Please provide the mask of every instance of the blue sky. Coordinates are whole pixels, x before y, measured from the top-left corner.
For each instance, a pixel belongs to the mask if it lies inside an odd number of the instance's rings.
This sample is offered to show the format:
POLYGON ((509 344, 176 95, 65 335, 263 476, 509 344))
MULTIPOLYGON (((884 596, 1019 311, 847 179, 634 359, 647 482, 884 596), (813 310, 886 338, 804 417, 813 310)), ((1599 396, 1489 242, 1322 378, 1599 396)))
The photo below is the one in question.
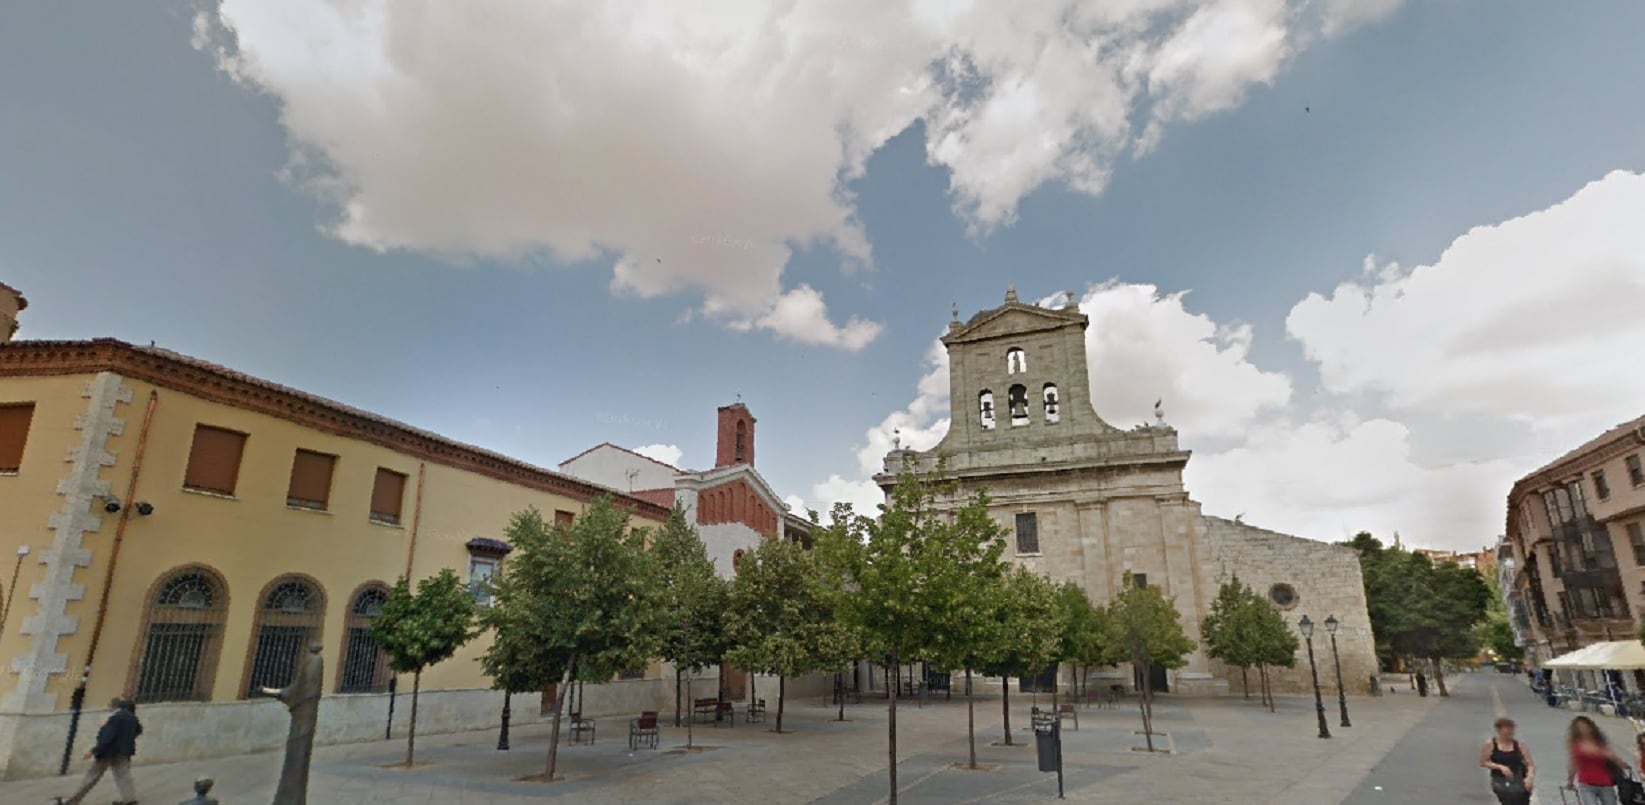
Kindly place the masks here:
POLYGON ((549 466, 601 441, 677 447, 686 467, 711 464, 714 408, 742 396, 759 418, 759 468, 780 492, 822 509, 833 499, 872 500, 865 476, 897 427, 918 446, 946 427, 946 385, 929 352, 955 303, 963 315, 998 304, 1008 283, 1034 299, 1074 289, 1092 318, 1093 385, 1100 414, 1122 425, 1141 421, 1158 396, 1195 455, 1187 481, 1209 511, 1326 540, 1363 527, 1449 548, 1485 545, 1499 532, 1507 482, 1640 408, 1645 382, 1574 367, 1636 356, 1645 288, 1645 216, 1644 5, 1622 1, 1552 4, 1138 0, 1066 4, 1068 13, 907 11, 901 3, 708 3, 696 12, 638 0, 606 13, 573 2, 386 11, 380 2, 231 3, 33 4, 12 11, 0 37, 0 279, 29 295, 21 337, 148 340, 549 466), (1585 322, 1582 339, 1549 335, 1585 322))

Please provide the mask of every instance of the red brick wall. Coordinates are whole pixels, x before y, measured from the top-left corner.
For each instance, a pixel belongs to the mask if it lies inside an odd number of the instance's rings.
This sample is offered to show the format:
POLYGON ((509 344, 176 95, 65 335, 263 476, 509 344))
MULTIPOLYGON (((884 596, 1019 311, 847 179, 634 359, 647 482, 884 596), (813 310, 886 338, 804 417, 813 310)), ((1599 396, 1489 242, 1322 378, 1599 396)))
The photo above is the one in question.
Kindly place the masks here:
POLYGON ((755 419, 742 403, 719 408, 716 453, 716 468, 740 464, 754 465, 754 437, 755 419), (740 458, 737 451, 740 425, 742 451, 740 458))
POLYGON ((748 482, 737 480, 699 491, 697 510, 697 523, 704 525, 727 523, 741 523, 751 528, 762 535, 774 535, 778 529, 778 514, 765 504, 748 482))

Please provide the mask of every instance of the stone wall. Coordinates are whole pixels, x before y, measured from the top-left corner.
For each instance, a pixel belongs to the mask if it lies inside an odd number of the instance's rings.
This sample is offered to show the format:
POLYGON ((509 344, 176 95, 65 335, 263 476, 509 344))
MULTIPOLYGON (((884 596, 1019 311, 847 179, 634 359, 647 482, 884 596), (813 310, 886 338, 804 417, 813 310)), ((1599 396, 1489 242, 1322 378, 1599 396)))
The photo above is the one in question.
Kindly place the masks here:
MULTIPOLYGON (((1294 603, 1282 609, 1286 621, 1294 627, 1304 614, 1318 625, 1333 614, 1341 623, 1337 635, 1344 688, 1352 695, 1370 694, 1370 676, 1378 671, 1358 555, 1352 549, 1270 531, 1220 518, 1204 516, 1207 553, 1205 589, 1212 600, 1221 582, 1234 574, 1260 594, 1268 597, 1275 585, 1286 584, 1296 593, 1294 603)), ((1270 680, 1281 693, 1312 693, 1312 687, 1305 645, 1298 651, 1296 668, 1272 670, 1270 680)), ((1333 697, 1337 689, 1329 639, 1322 625, 1316 626, 1314 645, 1322 692, 1333 697)), ((1232 693, 1242 691, 1239 669, 1219 668, 1232 693)))
MULTIPOLYGON (((277 750, 284 746, 290 721, 286 708, 276 700, 207 703, 163 703, 138 706, 138 714, 144 728, 137 756, 138 763, 165 763, 277 750)), ((44 715, 0 715, 0 777, 7 780, 56 775, 69 725, 69 713, 44 715)), ((418 735, 498 728, 504 694, 486 689, 423 690, 418 698, 418 735)), ((389 694, 326 695, 320 703, 316 745, 383 741, 389 708, 389 694)), ((585 686, 585 714, 598 719, 613 718, 610 735, 619 735, 621 720, 645 710, 664 711, 674 704, 667 694, 670 681, 647 679, 585 686)), ((83 756, 109 710, 87 710, 82 713, 70 773, 84 768, 83 756)), ((511 725, 545 723, 551 716, 542 712, 540 693, 515 693, 511 705, 511 725)), ((404 741, 409 727, 411 696, 408 688, 394 696, 393 740, 404 741)))

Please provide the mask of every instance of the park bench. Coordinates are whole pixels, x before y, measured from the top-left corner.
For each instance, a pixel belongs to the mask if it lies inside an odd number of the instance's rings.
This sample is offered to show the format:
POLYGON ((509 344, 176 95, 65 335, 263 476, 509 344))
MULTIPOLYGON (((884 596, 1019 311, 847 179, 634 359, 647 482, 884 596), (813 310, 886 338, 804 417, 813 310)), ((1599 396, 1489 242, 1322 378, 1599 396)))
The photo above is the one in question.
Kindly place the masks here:
POLYGON ((596 731, 596 723, 594 719, 584 718, 582 712, 573 712, 570 716, 571 744, 587 743, 591 745, 595 743, 596 731), (586 734, 586 741, 583 739, 586 734))
POLYGON ((1079 726, 1077 710, 1073 704, 1064 703, 1059 705, 1058 712, 1058 717, 1062 720, 1072 720, 1074 724, 1074 730, 1078 732, 1079 726))
POLYGON ((720 701, 718 704, 718 714, 714 722, 716 726, 723 725, 730 727, 735 727, 735 706, 733 702, 729 701, 720 701))
POLYGON ((630 720, 629 729, 629 747, 631 751, 645 744, 653 749, 657 749, 659 744, 658 711, 643 711, 640 717, 630 720))
POLYGON ((694 720, 703 720, 714 717, 719 712, 719 700, 716 698, 698 698, 693 700, 692 711, 694 720))
POLYGON ((766 702, 762 697, 761 699, 751 700, 748 705, 745 723, 763 723, 766 713, 766 702))

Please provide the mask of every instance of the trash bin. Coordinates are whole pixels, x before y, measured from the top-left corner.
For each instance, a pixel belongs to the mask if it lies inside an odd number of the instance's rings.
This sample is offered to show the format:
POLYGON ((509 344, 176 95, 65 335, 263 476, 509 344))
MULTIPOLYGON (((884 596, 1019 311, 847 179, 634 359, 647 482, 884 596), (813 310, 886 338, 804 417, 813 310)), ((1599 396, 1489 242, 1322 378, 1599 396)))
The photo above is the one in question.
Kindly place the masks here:
POLYGON ((1057 729, 1057 720, 1054 716, 1049 718, 1035 715, 1033 723, 1038 764, 1038 770, 1042 772, 1057 772, 1059 767, 1059 753, 1057 729))

